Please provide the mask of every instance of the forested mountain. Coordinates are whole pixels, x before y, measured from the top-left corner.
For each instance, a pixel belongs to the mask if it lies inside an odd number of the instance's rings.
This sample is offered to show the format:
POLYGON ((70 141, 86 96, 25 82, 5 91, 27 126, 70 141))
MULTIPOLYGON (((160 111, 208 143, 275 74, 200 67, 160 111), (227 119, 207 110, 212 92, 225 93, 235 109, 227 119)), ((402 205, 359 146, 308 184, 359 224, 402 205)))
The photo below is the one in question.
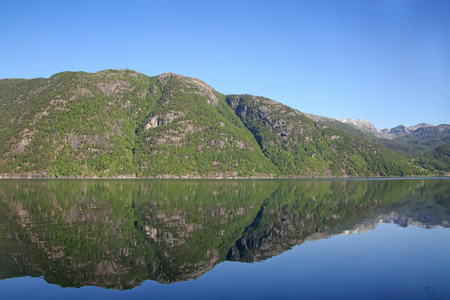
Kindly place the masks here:
POLYGON ((270 99, 248 95, 227 95, 227 101, 246 126, 254 135, 264 153, 277 167, 283 175, 328 176, 343 176, 347 175, 364 176, 382 176, 411 174, 415 172, 414 167, 408 165, 407 160, 383 147, 366 141, 353 135, 331 128, 326 125, 312 121, 300 112, 270 99))
POLYGON ((404 156, 411 157, 416 159, 428 152, 432 151, 441 146, 450 143, 450 125, 446 124, 441 124, 436 126, 425 123, 421 123, 413 126, 407 127, 402 125, 389 129, 385 129, 381 130, 376 128, 372 123, 362 120, 348 119, 336 119, 319 116, 311 114, 304 114, 309 118, 350 134, 356 135, 366 140, 386 147, 404 156))
POLYGON ((429 126, 419 126, 424 124, 418 124, 418 125, 410 127, 406 133, 396 135, 394 139, 395 141, 404 143, 418 149, 417 154, 423 154, 423 153, 434 149, 440 146, 450 143, 450 125, 446 124, 442 124, 437 126, 434 126, 427 124, 429 126))
POLYGON ((200 80, 170 73, 150 77, 131 70, 105 70, 97 73, 69 72, 58 73, 47 79, 0 79, 0 174, 7 176, 90 177, 219 177, 326 176, 395 176, 427 174, 403 157, 381 146, 354 135, 310 119, 302 113, 269 99, 247 95, 222 95, 200 80))

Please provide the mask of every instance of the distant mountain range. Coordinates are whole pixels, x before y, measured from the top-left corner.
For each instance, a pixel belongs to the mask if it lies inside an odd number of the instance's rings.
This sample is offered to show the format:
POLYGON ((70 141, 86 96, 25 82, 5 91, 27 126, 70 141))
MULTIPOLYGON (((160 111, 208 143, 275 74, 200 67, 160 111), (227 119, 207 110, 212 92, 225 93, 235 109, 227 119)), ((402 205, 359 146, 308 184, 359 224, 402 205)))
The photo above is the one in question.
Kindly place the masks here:
POLYGON ((57 73, 49 78, 0 80, 0 154, 0 173, 5 176, 72 177, 166 177, 170 178, 241 177, 349 177, 423 175, 432 174, 420 165, 419 156, 449 142, 449 125, 434 126, 421 124, 416 128, 399 127, 388 130, 378 130, 371 123, 357 120, 337 120, 306 114, 267 98, 249 95, 223 95, 198 79, 170 73, 152 77, 130 70, 107 70, 96 73, 74 72, 57 73))
POLYGON ((437 126, 425 123, 421 123, 413 126, 407 127, 403 125, 388 129, 388 128, 382 130, 378 129, 371 123, 367 121, 354 119, 336 119, 341 122, 349 125, 363 132, 374 135, 376 137, 394 140, 398 140, 401 138, 406 141, 414 139, 418 139, 422 140, 426 139, 443 137, 442 142, 443 144, 450 141, 449 137, 450 133, 450 125, 446 124, 442 124, 437 126))
MULTIPOLYGON (((439 147, 450 144, 450 124, 441 124, 436 126, 426 123, 422 123, 408 127, 402 125, 389 129, 378 129, 371 123, 367 121, 356 119, 336 119, 319 116, 311 114, 305 114, 310 118, 318 122, 324 123, 334 128, 353 134, 360 136, 366 140, 371 141, 384 146, 402 155, 409 157, 420 157, 424 155, 429 156, 432 151, 439 147)), ((449 156, 443 156, 441 159, 447 160, 449 156)))

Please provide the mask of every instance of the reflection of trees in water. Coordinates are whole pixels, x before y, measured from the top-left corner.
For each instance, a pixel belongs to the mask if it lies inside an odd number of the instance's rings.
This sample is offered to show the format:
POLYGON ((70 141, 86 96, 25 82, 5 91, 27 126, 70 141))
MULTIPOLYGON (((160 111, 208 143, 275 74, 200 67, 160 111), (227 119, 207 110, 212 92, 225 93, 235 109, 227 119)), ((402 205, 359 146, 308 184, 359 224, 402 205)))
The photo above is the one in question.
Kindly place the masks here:
POLYGON ((121 289, 132 288, 149 279, 167 283, 195 278, 210 270, 218 263, 225 260, 253 261, 267 259, 309 239, 321 238, 329 235, 368 229, 381 219, 398 223, 402 225, 413 224, 428 226, 449 226, 449 187, 446 181, 432 180, 320 181, 118 181, 94 181, 63 180, 59 181, 0 181, 0 240, 0 269, 2 278, 22 276, 44 276, 47 281, 64 286, 92 285, 121 289))
POLYGON ((231 260, 246 261, 250 262, 267 259, 305 241, 325 238, 335 234, 359 232, 374 229, 380 221, 405 225, 409 224, 429 228, 439 225, 449 227, 450 211, 440 204, 450 202, 450 186, 443 181, 421 180, 380 180, 378 181, 348 181, 310 182, 299 185, 283 186, 274 193, 271 198, 266 201, 251 226, 247 227, 242 236, 230 250, 227 258, 231 260), (435 202, 440 198, 440 203, 435 202))

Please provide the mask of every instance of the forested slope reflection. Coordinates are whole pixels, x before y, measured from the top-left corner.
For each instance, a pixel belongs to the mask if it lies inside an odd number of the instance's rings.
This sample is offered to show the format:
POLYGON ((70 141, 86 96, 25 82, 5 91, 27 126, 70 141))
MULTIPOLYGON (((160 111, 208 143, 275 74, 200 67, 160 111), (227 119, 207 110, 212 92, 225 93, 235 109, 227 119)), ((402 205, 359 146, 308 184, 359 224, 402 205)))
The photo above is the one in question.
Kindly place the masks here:
POLYGON ((314 181, 118 181, 81 181, 77 180, 31 181, 0 181, 0 279, 27 276, 43 276, 47 282, 66 287, 78 287, 89 285, 118 289, 130 289, 149 279, 164 283, 182 281, 202 275, 226 259, 249 262, 267 259, 307 240, 322 238, 330 235, 370 229, 381 221, 398 223, 403 226, 414 224, 429 228, 450 225, 449 185, 440 180, 314 181))

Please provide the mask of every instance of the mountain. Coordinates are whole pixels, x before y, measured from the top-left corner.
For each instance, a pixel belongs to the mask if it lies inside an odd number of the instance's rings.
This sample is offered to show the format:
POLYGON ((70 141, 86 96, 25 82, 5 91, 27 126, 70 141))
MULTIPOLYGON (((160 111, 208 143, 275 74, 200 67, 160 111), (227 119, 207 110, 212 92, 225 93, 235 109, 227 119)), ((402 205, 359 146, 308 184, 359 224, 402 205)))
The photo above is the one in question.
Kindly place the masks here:
POLYGON ((362 120, 356 119, 336 119, 339 121, 343 123, 348 124, 351 126, 355 127, 357 129, 366 133, 371 134, 379 138, 389 138, 389 135, 378 129, 370 122, 362 120))
POLYGON ((6 142, 1 145, 2 160, 0 167, 0 173, 98 177, 113 176, 133 177, 138 176, 236 176, 278 173, 276 168, 263 154, 253 137, 226 104, 223 96, 200 80, 170 73, 152 77, 128 70, 108 70, 92 74, 81 72, 66 72, 57 74, 47 79, 1 81, 1 139, 6 142))
POLYGON ((377 140, 376 138, 379 134, 385 136, 385 134, 381 132, 371 123, 366 121, 353 119, 342 119, 330 118, 307 113, 303 114, 310 119, 326 125, 338 130, 343 131, 350 134, 358 136, 367 140, 377 140), (342 120, 346 120, 345 122, 342 120))
POLYGON ((434 127, 433 125, 425 123, 421 123, 410 127, 403 126, 405 125, 400 125, 396 127, 389 129, 383 129, 382 132, 388 134, 392 138, 396 138, 398 137, 407 135, 417 130, 418 129, 425 128, 434 127))
POLYGON ((302 113, 275 101, 266 98, 249 95, 228 95, 227 102, 239 117, 247 128, 252 132, 264 153, 275 165, 283 175, 308 176, 371 176, 402 175, 415 172, 414 167, 410 166, 405 158, 373 143, 369 143, 363 139, 309 119, 302 113))
POLYGON ((0 174, 7 176, 88 177, 223 177, 320 176, 395 176, 424 174, 406 159, 377 144, 368 142, 362 138, 314 121, 302 113, 270 99, 248 95, 223 95, 198 79, 170 73, 152 77, 134 71, 121 69, 101 71, 97 73, 73 72, 58 73, 47 79, 0 79, 0 138, 3 142, 0 146, 0 174))
POLYGON ((406 133, 396 133, 395 140, 421 149, 421 153, 432 150, 436 148, 445 144, 450 143, 450 124, 442 124, 437 126, 433 126, 428 124, 419 124, 415 126, 408 127, 406 133))
POLYGON ((336 119, 319 116, 311 114, 304 114, 309 118, 350 134, 356 135, 366 140, 386 147, 402 155, 410 157, 418 157, 427 152, 431 151, 440 146, 450 143, 450 125, 446 124, 442 124, 437 126, 425 123, 421 123, 413 126, 407 127, 402 125, 389 129, 378 129, 370 122, 357 119, 336 119))

